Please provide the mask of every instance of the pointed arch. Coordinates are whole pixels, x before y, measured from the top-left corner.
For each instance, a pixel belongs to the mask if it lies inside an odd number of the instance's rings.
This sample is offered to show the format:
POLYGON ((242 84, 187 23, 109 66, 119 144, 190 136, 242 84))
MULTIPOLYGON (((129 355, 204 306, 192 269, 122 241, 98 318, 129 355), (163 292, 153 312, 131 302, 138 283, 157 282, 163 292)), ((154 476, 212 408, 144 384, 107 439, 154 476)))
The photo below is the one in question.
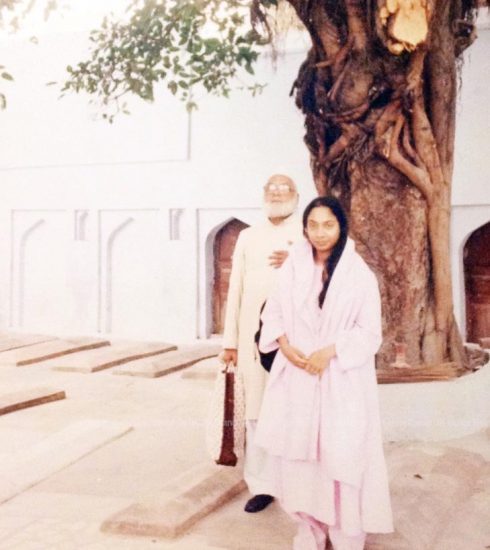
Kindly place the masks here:
POLYGON ((247 224, 234 217, 226 222, 216 231, 213 241, 213 279, 212 302, 212 333, 221 334, 224 329, 225 315, 227 298, 232 262, 232 255, 240 232, 248 226, 247 224))
POLYGON ((465 288, 467 341, 481 343, 483 338, 490 342, 490 221, 471 233, 464 247, 463 256, 465 288))

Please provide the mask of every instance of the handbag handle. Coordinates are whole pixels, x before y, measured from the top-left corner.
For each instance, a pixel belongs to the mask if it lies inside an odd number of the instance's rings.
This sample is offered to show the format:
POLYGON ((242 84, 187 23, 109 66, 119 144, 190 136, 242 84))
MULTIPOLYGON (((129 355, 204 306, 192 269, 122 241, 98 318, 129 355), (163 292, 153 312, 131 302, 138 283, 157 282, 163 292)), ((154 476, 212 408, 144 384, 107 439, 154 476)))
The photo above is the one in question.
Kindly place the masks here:
POLYGON ((236 366, 231 361, 227 363, 225 363, 222 357, 223 352, 218 355, 219 362, 221 363, 221 368, 224 369, 220 372, 235 372, 236 366))
POLYGON ((231 362, 227 363, 222 362, 222 368, 223 368, 222 372, 228 373, 233 372, 235 372, 236 366, 230 361, 231 362))

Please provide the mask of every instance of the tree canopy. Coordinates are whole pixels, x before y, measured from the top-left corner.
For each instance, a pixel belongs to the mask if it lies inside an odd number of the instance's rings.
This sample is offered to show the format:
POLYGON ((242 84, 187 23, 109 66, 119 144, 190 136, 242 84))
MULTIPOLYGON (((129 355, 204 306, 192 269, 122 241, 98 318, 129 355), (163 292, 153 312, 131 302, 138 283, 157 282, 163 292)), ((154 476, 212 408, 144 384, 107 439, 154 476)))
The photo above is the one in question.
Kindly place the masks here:
MULTIPOLYGON (((105 108, 105 116, 111 120, 116 113, 126 110, 123 98, 128 93, 136 95, 147 101, 153 101, 155 86, 162 81, 172 93, 186 102, 188 109, 196 107, 191 90, 201 87, 208 93, 227 97, 233 86, 244 88, 255 94, 263 88, 261 84, 250 78, 254 73, 254 66, 263 47, 271 42, 272 35, 268 25, 266 12, 255 8, 250 0, 174 0, 158 1, 134 0, 128 8, 128 19, 124 21, 105 18, 101 27, 91 33, 90 39, 92 46, 90 58, 67 68, 70 76, 62 91, 85 91, 100 97, 105 108)), ((276 0, 267 0, 260 8, 271 8, 276 0)))

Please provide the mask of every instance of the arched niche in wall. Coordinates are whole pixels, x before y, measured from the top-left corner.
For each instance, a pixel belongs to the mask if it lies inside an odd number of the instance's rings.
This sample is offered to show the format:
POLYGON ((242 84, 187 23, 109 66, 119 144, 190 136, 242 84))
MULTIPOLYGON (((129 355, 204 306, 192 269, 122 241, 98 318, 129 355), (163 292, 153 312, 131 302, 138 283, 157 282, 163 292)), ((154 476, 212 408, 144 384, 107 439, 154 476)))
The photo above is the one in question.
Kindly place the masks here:
POLYGON ((471 233, 464 247, 463 257, 465 281, 466 314, 467 341, 480 343, 483 338, 490 340, 490 221, 471 233))
POLYGON ((249 225, 235 218, 228 222, 218 230, 215 236, 213 247, 214 278, 213 283, 212 306, 212 331, 215 335, 223 333, 224 327, 226 307, 233 253, 239 233, 249 225))

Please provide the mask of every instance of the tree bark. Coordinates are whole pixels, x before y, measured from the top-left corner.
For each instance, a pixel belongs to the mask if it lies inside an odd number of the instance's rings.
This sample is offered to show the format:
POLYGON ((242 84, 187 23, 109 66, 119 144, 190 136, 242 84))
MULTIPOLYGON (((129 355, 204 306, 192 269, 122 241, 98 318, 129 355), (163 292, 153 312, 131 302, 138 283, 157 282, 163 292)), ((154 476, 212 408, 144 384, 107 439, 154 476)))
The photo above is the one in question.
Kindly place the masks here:
POLYGON ((455 108, 457 88, 457 57, 472 40, 470 3, 453 0, 415 1, 412 13, 404 11, 405 2, 367 2, 360 0, 290 0, 311 35, 312 47, 295 81, 296 103, 305 115, 305 141, 310 151, 313 176, 319 194, 332 193, 339 197, 350 214, 351 232, 361 253, 378 276, 383 300, 384 342, 378 357, 378 365, 385 368, 394 360, 394 342, 401 341, 407 344, 407 360, 411 365, 436 364, 451 360, 466 363, 462 340, 454 320, 449 247, 451 182, 454 152, 455 108))

